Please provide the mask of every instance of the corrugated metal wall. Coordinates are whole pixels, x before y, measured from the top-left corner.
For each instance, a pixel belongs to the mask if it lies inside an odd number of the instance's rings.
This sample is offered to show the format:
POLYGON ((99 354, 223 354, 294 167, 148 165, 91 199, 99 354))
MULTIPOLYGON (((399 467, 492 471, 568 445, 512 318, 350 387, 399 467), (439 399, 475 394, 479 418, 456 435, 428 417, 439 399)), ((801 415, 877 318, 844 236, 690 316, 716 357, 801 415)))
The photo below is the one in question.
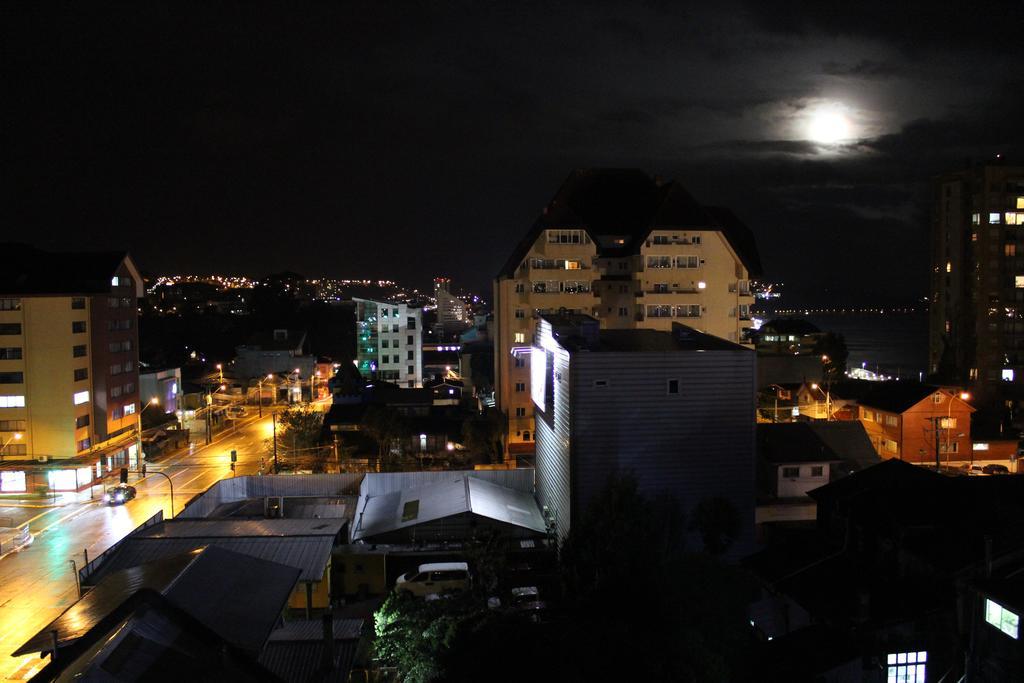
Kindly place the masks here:
MULTIPOLYGON (((578 513, 605 484, 611 471, 632 471, 644 493, 672 492, 688 511, 701 500, 722 495, 734 504, 744 524, 742 546, 753 542, 753 522, 755 467, 755 354, 749 350, 649 353, 578 353, 572 359, 571 461, 572 465, 573 511, 578 513), (679 394, 668 394, 668 379, 679 379, 679 394)), ((556 425, 569 418, 556 415, 556 425)))
MULTIPOLYGON (((548 518, 554 520, 556 532, 560 540, 564 539, 570 527, 572 514, 571 503, 571 479, 570 458, 572 415, 570 408, 570 360, 568 352, 561 348, 546 356, 551 359, 552 367, 545 374, 546 381, 554 386, 544 394, 553 398, 546 414, 539 413, 535 422, 536 438, 537 498, 542 507, 547 506, 548 518)), ((548 325, 547 321, 542 321, 542 325, 548 325)))
POLYGON ((364 476, 363 472, 334 474, 246 476, 220 480, 189 503, 176 517, 183 518, 206 518, 222 504, 237 502, 251 498, 260 498, 268 496, 333 496, 356 493, 364 476))

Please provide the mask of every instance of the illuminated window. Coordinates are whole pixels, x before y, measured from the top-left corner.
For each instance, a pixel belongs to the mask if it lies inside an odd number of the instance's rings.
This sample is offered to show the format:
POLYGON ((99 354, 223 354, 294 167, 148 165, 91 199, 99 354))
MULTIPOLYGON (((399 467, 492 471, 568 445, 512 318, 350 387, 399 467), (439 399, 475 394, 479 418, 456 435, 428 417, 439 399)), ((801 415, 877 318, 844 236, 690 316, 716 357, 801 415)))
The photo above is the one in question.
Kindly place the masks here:
POLYGON ((48 480, 51 489, 57 491, 73 491, 77 489, 77 475, 74 469, 66 470, 55 470, 48 472, 48 480))
POLYGON ((698 289, 702 290, 706 288, 706 282, 702 281, 701 281, 699 282, 698 283, 698 289))
POLYGON ((986 621, 1007 635, 1014 639, 1019 639, 1019 615, 1009 610, 990 599, 986 599, 986 604, 985 617, 986 621))
POLYGON ((647 308, 647 317, 672 317, 672 306, 668 305, 649 305, 647 308))
POLYGON ((1024 288, 1024 275, 1015 275, 1015 288, 1024 288))
POLYGON ((952 269, 952 265, 951 262, 947 261, 946 266, 946 271, 947 273, 951 273, 952 269))
MULTIPOLYGON (((672 268, 672 257, 668 256, 649 256, 647 259, 647 268, 672 268)), ((678 267, 688 267, 683 264, 678 267)))
POLYGON ((1006 225, 1024 225, 1024 212, 1006 212, 1004 216, 1006 225))
POLYGON ((898 444, 896 441, 889 439, 883 439, 884 448, 887 452, 894 453, 898 453, 898 444))
POLYGON ((927 652, 922 652, 895 653, 887 654, 887 683, 925 683, 925 676, 927 656, 927 652))
POLYGON ((89 401, 89 391, 82 391, 80 392, 76 392, 73 396, 73 401, 75 405, 80 405, 89 401))
POLYGON ((692 256, 682 256, 676 257, 676 268, 686 268, 691 269, 699 267, 699 257, 694 255, 692 256))
POLYGON ((136 411, 136 404, 134 402, 123 405, 123 413, 126 415, 134 414, 136 411))
POLYGON ((514 343, 525 343, 525 333, 518 332, 514 334, 514 343))
POLYGON ((985 451, 989 450, 989 443, 979 443, 973 443, 973 451, 985 451))
POLYGON ((980 223, 980 214, 978 213, 973 213, 972 216, 972 224, 975 225, 979 225, 980 223))
POLYGON ((120 279, 118 276, 114 276, 111 280, 111 286, 115 287, 120 285, 120 279))
POLYGON ((989 224, 1000 224, 1000 213, 996 212, 991 212, 993 213, 989 213, 989 224))
POLYGON ((894 415, 885 415, 885 425, 890 426, 896 427, 899 423, 899 418, 894 415))
POLYGON ((1012 257, 1016 255, 1016 247, 1015 243, 1008 243, 1004 245, 1004 256, 1012 257))
POLYGON ((940 453, 959 453, 959 446, 958 442, 954 441, 950 443, 944 442, 940 442, 940 453))
POLYGON ((0 395, 0 408, 4 408, 25 407, 25 395, 0 395))
POLYGON ((973 380, 977 380, 978 378, 978 369, 976 368, 971 368, 969 371, 969 379, 973 380))
POLYGON ((1016 197, 1016 208, 1019 209, 1024 209, 1024 196, 1020 197, 1016 197))
POLYGON ((2 471, 0 474, 0 492, 22 492, 26 490, 26 480, 24 471, 2 471))
POLYGON ((1002 370, 1001 375, 1001 379, 1004 381, 1008 381, 1012 382, 1014 379, 1014 370, 1008 368, 1002 370))

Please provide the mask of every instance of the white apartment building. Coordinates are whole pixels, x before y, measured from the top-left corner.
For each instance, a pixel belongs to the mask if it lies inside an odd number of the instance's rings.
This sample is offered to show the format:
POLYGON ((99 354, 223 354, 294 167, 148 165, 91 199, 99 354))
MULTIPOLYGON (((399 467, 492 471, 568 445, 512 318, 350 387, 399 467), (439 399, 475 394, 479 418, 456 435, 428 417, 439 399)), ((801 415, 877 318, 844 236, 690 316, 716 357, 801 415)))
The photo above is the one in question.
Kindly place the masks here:
POLYGON ((380 380, 394 383, 406 388, 418 388, 422 386, 422 310, 403 303, 385 302, 354 298, 356 306, 356 342, 357 350, 356 367, 366 380, 380 380))
POLYGON ((656 180, 640 170, 574 170, 507 261, 494 283, 496 341, 495 372, 497 406, 508 416, 509 455, 532 454, 535 435, 533 411, 530 399, 530 347, 539 315, 563 312, 589 315, 598 319, 602 329, 647 329, 670 331, 674 322, 681 322, 695 329, 734 342, 742 341, 744 328, 748 327, 753 297, 748 281, 760 273, 760 262, 752 234, 727 208, 701 206, 677 182, 656 180))

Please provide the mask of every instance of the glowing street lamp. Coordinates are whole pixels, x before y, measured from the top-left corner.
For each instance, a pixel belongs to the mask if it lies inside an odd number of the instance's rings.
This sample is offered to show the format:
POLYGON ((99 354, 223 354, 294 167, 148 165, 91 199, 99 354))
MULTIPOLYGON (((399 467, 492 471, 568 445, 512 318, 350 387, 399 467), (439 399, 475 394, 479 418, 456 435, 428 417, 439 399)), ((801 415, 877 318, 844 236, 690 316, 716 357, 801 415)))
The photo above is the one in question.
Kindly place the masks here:
POLYGON ((12 441, 21 440, 23 435, 19 432, 15 432, 11 437, 6 440, 0 448, 0 462, 3 458, 3 453, 6 448, 12 441))

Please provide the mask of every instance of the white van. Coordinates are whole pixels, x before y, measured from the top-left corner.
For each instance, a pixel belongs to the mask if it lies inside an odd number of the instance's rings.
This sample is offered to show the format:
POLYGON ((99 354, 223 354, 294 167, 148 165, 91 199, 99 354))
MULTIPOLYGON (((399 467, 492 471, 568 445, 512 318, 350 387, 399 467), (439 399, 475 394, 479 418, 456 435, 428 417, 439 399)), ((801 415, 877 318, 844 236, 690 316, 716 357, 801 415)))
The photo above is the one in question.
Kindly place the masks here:
POLYGON ((468 589, 471 579, 467 562, 449 562, 447 563, 431 563, 419 565, 417 569, 406 573, 398 577, 395 587, 396 591, 405 591, 415 596, 425 598, 431 595, 436 595, 451 591, 459 591, 468 589))

